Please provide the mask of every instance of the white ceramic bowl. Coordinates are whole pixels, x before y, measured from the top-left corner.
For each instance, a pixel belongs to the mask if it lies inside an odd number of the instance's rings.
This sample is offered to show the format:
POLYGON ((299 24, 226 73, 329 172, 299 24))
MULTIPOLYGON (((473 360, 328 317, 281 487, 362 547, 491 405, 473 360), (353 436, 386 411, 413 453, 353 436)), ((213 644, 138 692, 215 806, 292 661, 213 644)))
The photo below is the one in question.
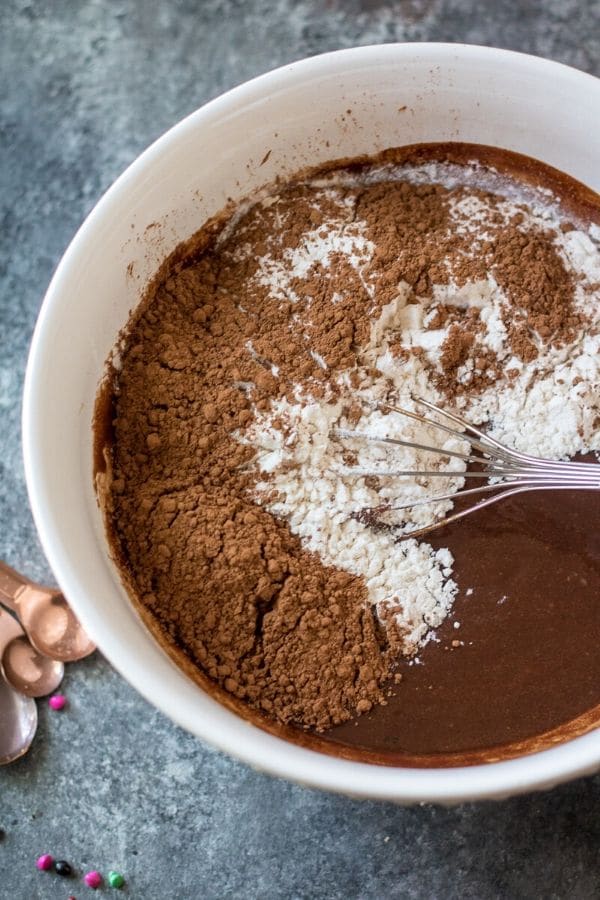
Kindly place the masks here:
POLYGON ((167 254, 224 206, 228 197, 239 198, 275 178, 330 159, 375 153, 383 148, 424 141, 467 141, 499 146, 537 157, 600 190, 600 80, 558 64, 511 52, 464 45, 397 44, 340 51, 288 65, 245 84, 211 102, 167 132, 127 169, 95 207, 67 250, 50 285, 36 327, 26 376, 23 419, 25 470, 34 516, 50 565, 83 624, 111 663, 151 702, 184 728, 253 766, 295 781, 348 794, 403 802, 436 801, 445 803, 508 795, 553 784, 600 768, 600 730, 554 748, 510 761, 450 769, 406 769, 351 762, 295 746, 248 723, 207 695, 174 665, 150 635, 131 606, 109 556, 92 484, 91 420, 95 395, 107 357, 148 279, 167 254))

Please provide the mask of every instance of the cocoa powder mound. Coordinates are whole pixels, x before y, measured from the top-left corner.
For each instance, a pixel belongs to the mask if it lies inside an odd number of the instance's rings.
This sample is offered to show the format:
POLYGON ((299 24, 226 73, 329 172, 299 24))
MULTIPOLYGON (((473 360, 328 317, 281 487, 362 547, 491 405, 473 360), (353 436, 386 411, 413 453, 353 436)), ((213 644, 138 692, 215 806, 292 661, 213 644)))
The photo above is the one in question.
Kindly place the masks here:
POLYGON ((238 698, 247 700, 284 722, 295 722, 320 728, 344 720, 356 709, 364 711, 383 699, 381 684, 386 674, 373 616, 364 603, 364 592, 360 580, 323 565, 300 547, 285 525, 248 501, 236 500, 218 490, 199 488, 185 491, 185 499, 176 500, 172 494, 160 499, 151 512, 155 534, 165 530, 162 558, 153 564, 153 574, 147 582, 143 602, 154 612, 159 622, 191 657, 199 661, 207 673, 238 698), (170 603, 163 600, 168 590, 170 603))
POLYGON ((430 184, 416 185, 405 182, 385 182, 364 189, 357 198, 356 216, 367 223, 369 235, 376 247, 371 264, 367 272, 375 285, 375 296, 383 306, 397 294, 399 282, 405 282, 411 286, 415 296, 430 296, 432 283, 447 283, 449 275, 445 262, 459 248, 460 242, 456 235, 447 235, 449 215, 448 202, 450 192, 442 186, 430 184))
POLYGON ((519 314, 506 322, 510 330, 510 337, 515 354, 526 362, 532 361, 538 353, 531 338, 534 333, 545 342, 559 346, 572 340, 582 324, 582 317, 576 314, 573 309, 574 291, 574 278, 567 271, 549 235, 542 232, 524 233, 515 227, 501 230, 489 248, 491 268, 498 283, 503 289, 519 314))
MULTIPOLYGON (((258 412, 268 412, 277 397, 293 399, 298 385, 309 389, 312 397, 335 398, 335 375, 349 370, 357 381, 372 323, 405 283, 411 287, 409 302, 432 300, 432 285, 477 278, 491 269, 514 305, 513 350, 524 357, 532 329, 545 340, 564 340, 577 323, 572 311, 573 286, 553 248, 519 232, 517 223, 498 232, 479 257, 466 259, 470 238, 448 230, 450 190, 439 186, 400 182, 339 189, 337 199, 306 184, 290 185, 269 203, 255 205, 232 226, 199 241, 200 251, 174 260, 165 277, 151 289, 126 333, 114 397, 113 442, 109 449, 111 478, 106 503, 112 546, 138 601, 152 616, 159 629, 225 690, 279 721, 322 730, 384 702, 403 638, 391 617, 378 621, 368 605, 364 580, 325 565, 292 535, 288 525, 257 505, 254 498, 253 449, 236 440, 258 412), (274 292, 261 275, 261 259, 276 265, 304 244, 307 233, 326 235, 330 219, 343 219, 349 236, 359 219, 376 250, 362 272, 338 251, 308 264, 307 272, 274 292)), ((466 388, 458 383, 458 370, 471 359, 478 374, 467 390, 480 391, 502 375, 490 350, 480 346, 478 312, 454 307, 439 311, 439 322, 452 322, 435 382, 450 398, 466 388)))
MULTIPOLYGON (((250 306, 248 266, 233 260, 234 246, 227 245, 170 274, 155 290, 128 335, 116 392, 110 506, 115 548, 140 601, 165 633, 227 691, 282 721, 322 730, 385 701, 384 684, 390 673, 392 637, 386 637, 367 605, 363 580, 323 565, 317 557, 305 551, 286 525, 252 502, 253 477, 243 468, 253 454, 231 435, 252 420, 251 407, 267 408, 274 397, 289 390, 290 380, 319 379, 324 374, 308 353, 304 337, 290 328, 290 312, 256 285, 250 306), (282 363, 281 377, 274 376, 262 353, 282 363), (247 340, 253 340, 254 354, 248 354, 247 340), (249 305, 251 313, 241 311, 242 302, 249 305)), ((338 314, 331 316, 327 296, 313 295, 313 309, 323 302, 325 327, 320 346, 327 358, 344 366, 355 349, 338 314)), ((291 199, 297 222, 303 210, 291 199)), ((349 275, 340 265, 341 278, 349 275)))

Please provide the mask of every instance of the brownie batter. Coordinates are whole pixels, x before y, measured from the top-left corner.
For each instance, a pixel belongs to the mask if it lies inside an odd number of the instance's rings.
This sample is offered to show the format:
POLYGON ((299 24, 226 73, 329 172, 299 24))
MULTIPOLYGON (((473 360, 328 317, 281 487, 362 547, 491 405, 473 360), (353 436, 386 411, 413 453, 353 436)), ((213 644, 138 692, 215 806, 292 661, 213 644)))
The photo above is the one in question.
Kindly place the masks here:
MULTIPOLYGON (((234 228, 215 221, 164 264, 123 336, 120 370, 111 375, 98 402, 96 426, 97 478, 112 547, 132 597, 153 631, 192 676, 212 685, 223 701, 293 740, 300 729, 325 733, 325 738, 306 738, 321 749, 388 763, 426 764, 428 757, 453 765, 472 753, 539 738, 600 704, 599 606, 600 570, 595 525, 598 495, 579 493, 536 494, 512 499, 437 532, 428 543, 452 552, 458 593, 452 612, 426 647, 407 657, 407 636, 393 615, 375 615, 363 578, 322 562, 281 519, 257 503, 253 447, 239 439, 257 415, 269 412, 276 400, 293 402, 300 387, 331 403, 341 398, 336 373, 349 372, 355 390, 371 375, 365 352, 371 325, 404 282, 419 299, 443 284, 473 281, 491 271, 512 304, 503 321, 514 356, 528 365, 539 355, 539 341, 560 351, 585 324, 574 302, 576 282, 542 228, 524 236, 517 211, 512 221, 499 220, 476 259, 466 259, 470 236, 448 231, 450 192, 439 185, 388 182, 345 187, 349 234, 355 218, 365 222, 375 253, 362 274, 341 251, 290 284, 296 302, 284 304, 259 277, 258 259, 266 258, 279 211, 267 204, 251 209, 234 228), (311 311, 298 321, 298 307, 311 311)), ((513 379, 485 343, 479 311, 439 303, 430 327, 448 327, 439 369, 430 369, 431 380, 449 403, 513 379), (462 374, 470 366, 474 374, 466 383, 462 374)), ((447 145, 404 149, 382 159, 416 164, 428 159, 461 163, 474 155, 527 183, 544 183, 559 195, 569 216, 587 221, 594 210, 594 196, 559 173, 506 152, 447 145)), ((310 180, 291 185, 282 194, 294 210, 293 224, 282 237, 280 257, 297 247, 301 234, 323 227, 340 204, 322 197, 316 205, 310 180)), ((477 188, 466 193, 490 203, 490 194, 477 188)), ((394 350, 400 364, 409 352, 399 344, 394 350)), ((364 161, 354 167, 359 174, 375 163, 364 161)), ((596 724, 588 716, 574 731, 596 724)))
POLYGON ((437 632, 438 643, 430 643, 419 654, 420 664, 401 663, 403 682, 385 708, 328 732, 330 738, 375 752, 372 758, 392 764, 409 756, 448 755, 448 762, 460 764, 469 751, 486 749, 483 759, 514 754, 505 744, 525 741, 558 729, 548 742, 581 732, 600 722, 600 653, 597 646, 600 633, 600 555, 598 494, 586 492, 547 492, 511 498, 448 527, 431 538, 433 543, 449 547, 455 558, 455 568, 461 589, 452 613, 437 632), (578 723, 572 721, 587 711, 593 713, 578 723))

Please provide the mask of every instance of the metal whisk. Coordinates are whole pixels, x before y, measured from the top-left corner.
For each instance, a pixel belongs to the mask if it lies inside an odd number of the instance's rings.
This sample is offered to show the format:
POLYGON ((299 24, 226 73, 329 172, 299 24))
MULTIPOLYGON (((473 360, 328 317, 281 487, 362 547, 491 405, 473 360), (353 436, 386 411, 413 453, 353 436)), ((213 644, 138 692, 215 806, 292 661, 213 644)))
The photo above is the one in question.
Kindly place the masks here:
POLYGON ((548 460, 512 450, 455 414, 442 409, 423 399, 414 398, 414 402, 454 423, 463 430, 451 427, 426 416, 388 403, 378 403, 378 407, 399 413, 470 444, 470 452, 464 453, 390 437, 376 436, 357 431, 337 429, 337 437, 372 441, 411 448, 461 460, 478 468, 454 473, 447 470, 420 470, 402 469, 380 470, 350 470, 347 474, 362 476, 420 477, 456 477, 474 479, 495 479, 490 483, 449 493, 413 500, 400 505, 383 504, 376 507, 363 508, 355 513, 355 517, 371 524, 377 523, 377 517, 387 512, 411 509, 440 501, 457 500, 483 495, 488 496, 426 526, 402 533, 402 538, 419 537, 506 498, 530 491, 551 490, 600 490, 600 464, 548 460))

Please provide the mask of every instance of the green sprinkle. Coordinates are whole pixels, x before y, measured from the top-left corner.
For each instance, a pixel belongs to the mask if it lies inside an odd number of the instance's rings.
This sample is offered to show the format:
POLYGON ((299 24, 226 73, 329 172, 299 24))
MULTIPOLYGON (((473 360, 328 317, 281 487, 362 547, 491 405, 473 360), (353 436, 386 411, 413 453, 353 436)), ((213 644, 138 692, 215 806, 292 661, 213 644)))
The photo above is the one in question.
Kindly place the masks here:
POLYGON ((125 880, 123 876, 119 873, 114 871, 110 871, 108 875, 108 882, 111 888, 120 888, 124 886, 125 880))

